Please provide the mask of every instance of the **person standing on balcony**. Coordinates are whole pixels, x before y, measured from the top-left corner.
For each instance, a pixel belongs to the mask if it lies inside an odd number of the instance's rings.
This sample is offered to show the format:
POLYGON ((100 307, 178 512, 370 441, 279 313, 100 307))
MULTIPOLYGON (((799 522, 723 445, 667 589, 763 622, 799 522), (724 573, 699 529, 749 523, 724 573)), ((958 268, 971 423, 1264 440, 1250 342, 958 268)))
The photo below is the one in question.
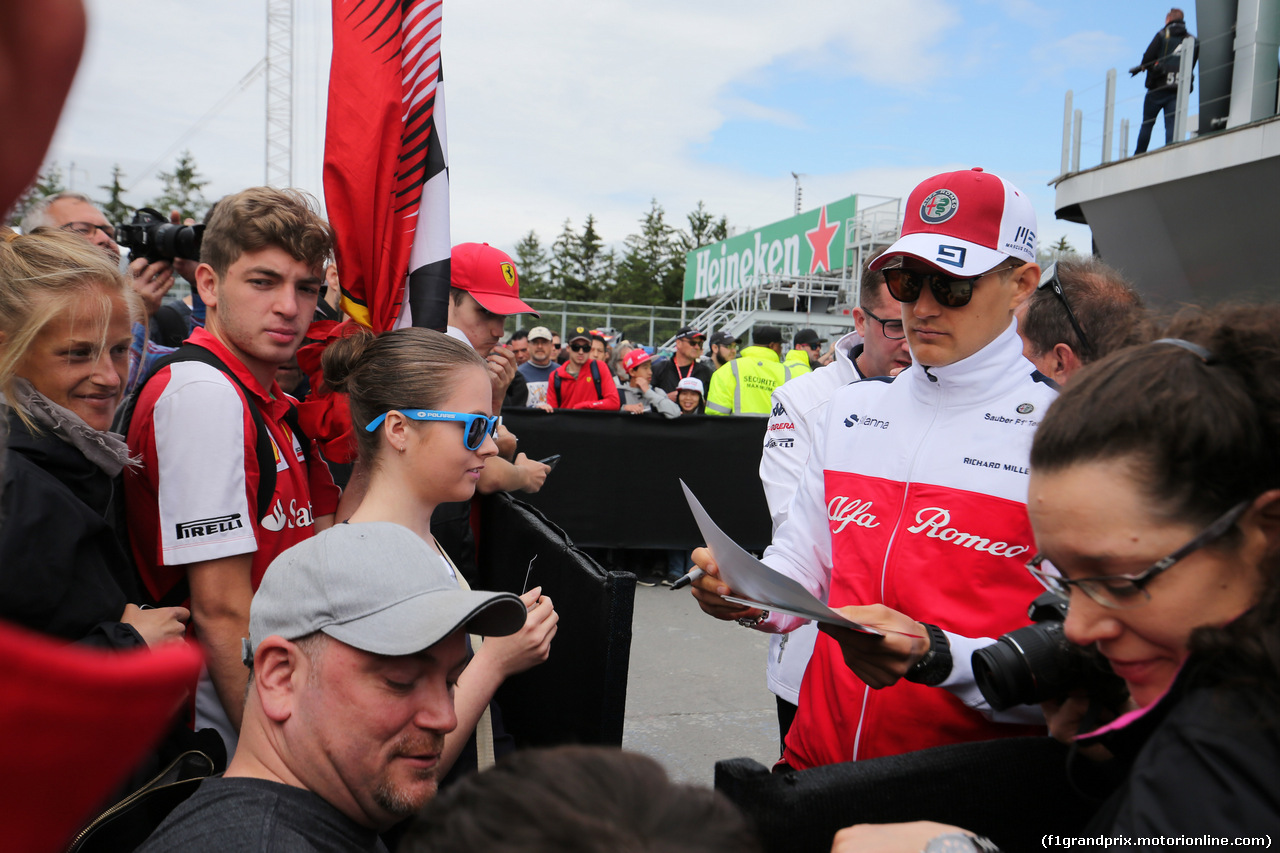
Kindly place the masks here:
MULTIPOLYGON (((1175 118, 1175 106, 1180 69, 1181 47, 1184 39, 1192 35, 1186 28, 1183 11, 1173 7, 1166 15, 1165 27, 1156 34, 1144 53, 1141 64, 1129 69, 1131 77, 1145 70, 1147 91, 1143 108, 1143 118, 1134 155, 1145 153, 1148 148, 1156 117, 1160 112, 1164 111, 1165 145, 1172 144, 1175 118)), ((1197 44, 1195 54, 1199 55, 1197 44)))

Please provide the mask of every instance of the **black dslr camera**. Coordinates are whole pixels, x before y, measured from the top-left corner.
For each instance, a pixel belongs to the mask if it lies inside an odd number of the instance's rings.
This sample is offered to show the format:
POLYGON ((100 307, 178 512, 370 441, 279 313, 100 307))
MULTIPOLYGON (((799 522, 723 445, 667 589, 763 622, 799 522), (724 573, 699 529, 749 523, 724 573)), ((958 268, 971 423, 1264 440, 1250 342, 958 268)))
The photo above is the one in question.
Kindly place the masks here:
POLYGON ((132 222, 119 226, 117 237, 118 244, 129 249, 132 258, 144 257, 150 262, 180 258, 198 262, 204 227, 203 223, 187 226, 173 224, 155 209, 141 208, 136 211, 132 222))
POLYGON ((1128 694, 1124 682, 1112 672, 1106 660, 1096 652, 1071 643, 1064 635, 1064 622, 1068 612, 1068 601, 1054 592, 1046 592, 1032 602, 1027 613, 1034 624, 1005 634, 993 645, 975 651, 971 659, 975 682, 993 710, 1002 711, 1019 704, 1037 704, 1045 700, 1060 699, 1079 688, 1084 688, 1092 698, 1109 708, 1118 708, 1128 694))

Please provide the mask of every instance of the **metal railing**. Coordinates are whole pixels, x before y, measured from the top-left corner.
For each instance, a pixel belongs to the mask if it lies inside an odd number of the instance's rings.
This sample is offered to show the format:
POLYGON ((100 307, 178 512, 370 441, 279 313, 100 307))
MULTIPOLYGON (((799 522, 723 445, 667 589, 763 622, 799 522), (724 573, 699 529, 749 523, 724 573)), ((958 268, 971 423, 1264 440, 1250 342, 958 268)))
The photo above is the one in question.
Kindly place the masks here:
MULTIPOLYGON (((1101 118, 1101 128, 1095 128, 1092 124, 1099 112, 1097 108, 1087 113, 1075 106, 1076 91, 1068 90, 1065 96, 1060 173, 1057 180, 1081 170, 1081 147, 1091 142, 1099 145, 1099 164, 1106 164, 1129 157, 1129 119, 1121 119, 1119 125, 1119 146, 1115 145, 1116 88, 1117 72, 1112 68, 1106 72, 1101 118), (1091 134, 1087 139, 1083 131, 1087 123, 1090 127, 1091 134)), ((1181 62, 1193 70, 1189 73, 1179 73, 1175 100, 1173 135, 1168 145, 1184 141, 1188 138, 1188 114, 1194 69, 1192 62, 1185 59, 1181 62)), ((1188 35, 1180 46, 1180 57, 1195 57, 1196 39, 1188 35)), ((1135 96, 1120 101, 1119 105, 1135 104, 1140 107, 1146 93, 1142 97, 1135 96)), ((1096 89, 1096 85, 1079 92, 1084 94, 1096 89)))
POLYGON ((627 340, 648 345, 674 335, 682 324, 682 311, 681 307, 635 305, 619 303, 604 303, 546 299, 525 299, 527 303, 540 313, 540 319, 522 317, 513 319, 514 324, 528 329, 536 325, 542 325, 560 333, 562 340, 567 339, 567 330, 581 326, 589 329, 600 328, 617 328, 627 340))

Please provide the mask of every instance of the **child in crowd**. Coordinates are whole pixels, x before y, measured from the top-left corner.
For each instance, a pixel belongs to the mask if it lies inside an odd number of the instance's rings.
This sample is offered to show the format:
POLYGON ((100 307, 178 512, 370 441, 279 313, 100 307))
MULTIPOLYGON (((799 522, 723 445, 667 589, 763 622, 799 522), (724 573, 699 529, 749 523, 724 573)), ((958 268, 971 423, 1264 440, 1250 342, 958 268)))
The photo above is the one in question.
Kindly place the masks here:
POLYGON ((687 377, 680 380, 677 386, 677 401, 682 415, 703 414, 705 407, 705 388, 702 380, 695 377, 687 377))
POLYGON ((619 383, 619 394, 622 399, 622 411, 638 414, 650 411, 657 411, 669 418, 675 418, 682 414, 680 407, 663 393, 651 386, 652 372, 651 356, 641 348, 629 350, 621 362, 629 378, 626 384, 619 383))

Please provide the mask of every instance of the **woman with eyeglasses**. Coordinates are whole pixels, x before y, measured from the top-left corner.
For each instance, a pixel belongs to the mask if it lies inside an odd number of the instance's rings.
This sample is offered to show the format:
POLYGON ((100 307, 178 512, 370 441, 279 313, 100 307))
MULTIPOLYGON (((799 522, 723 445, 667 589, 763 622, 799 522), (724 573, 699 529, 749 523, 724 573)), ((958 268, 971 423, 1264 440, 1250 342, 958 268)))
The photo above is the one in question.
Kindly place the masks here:
POLYGON ((122 495, 119 474, 131 461, 123 437, 108 431, 125 388, 132 323, 142 314, 137 298, 115 265, 100 249, 69 232, 43 230, 29 235, 0 234, 0 413, 6 418, 9 432, 0 513, 0 616, 31 629, 62 638, 110 648, 152 646, 182 638, 189 611, 180 607, 143 609, 134 567, 117 534, 122 495))
MULTIPOLYGON (((1103 746, 1128 774, 1080 835, 1131 838, 1158 836, 1256 837, 1280 828, 1280 306, 1254 306, 1181 316, 1155 343, 1122 351, 1082 371, 1052 407, 1033 439, 1028 508, 1039 552, 1027 566, 1045 587, 1070 598, 1065 635, 1078 645, 1095 649, 1129 688, 1131 710, 1095 731, 1076 733, 1086 701, 1082 696, 1045 707, 1053 735, 1081 746, 1103 746)), ((954 850, 979 848, 955 827, 921 823, 854 827, 838 834, 833 850, 954 850)))
MULTIPOLYGON (((443 334, 422 328, 403 328, 376 336, 364 331, 331 343, 322 357, 325 382, 332 389, 347 395, 357 439, 359 464, 368 477, 364 495, 347 520, 353 523, 380 521, 397 523, 414 531, 454 566, 431 534, 431 517, 438 504, 471 500, 486 460, 499 452, 493 437, 498 419, 491 414, 492 390, 485 363, 472 348, 443 334)), ((536 586, 522 595, 529 612, 525 627, 514 636, 485 639, 457 683, 455 698, 458 727, 446 737, 440 765, 442 775, 489 763, 487 753, 503 754, 511 746, 504 738, 500 713, 490 701, 505 679, 547 660, 559 619, 551 600, 536 586), (481 727, 480 743, 472 736, 483 716, 490 721, 481 727)), ((454 574, 460 585, 467 583, 455 567, 454 574)))

